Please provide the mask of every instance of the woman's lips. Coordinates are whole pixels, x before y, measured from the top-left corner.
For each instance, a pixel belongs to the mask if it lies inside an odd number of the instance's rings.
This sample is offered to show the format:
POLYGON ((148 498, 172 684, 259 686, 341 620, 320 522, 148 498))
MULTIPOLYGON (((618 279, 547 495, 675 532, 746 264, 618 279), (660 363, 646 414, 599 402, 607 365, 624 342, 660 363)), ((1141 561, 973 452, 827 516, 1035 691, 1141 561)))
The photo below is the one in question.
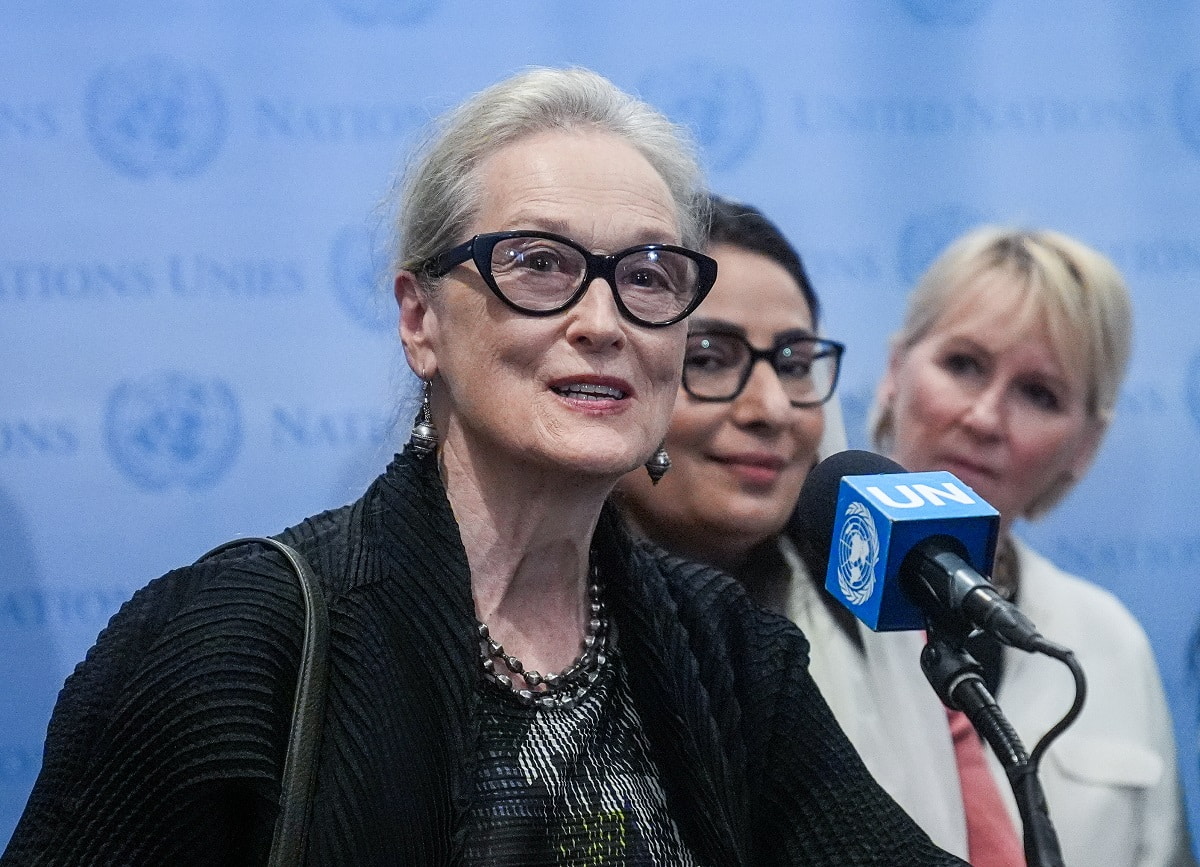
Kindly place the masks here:
POLYGON ((714 456, 713 460, 725 467, 742 481, 758 487, 768 487, 774 484, 782 473, 788 462, 779 456, 759 453, 744 453, 714 456))
POLYGON ((570 405, 585 412, 604 413, 623 408, 623 403, 633 395, 632 385, 620 378, 587 374, 570 377, 563 377, 550 382, 549 386, 552 391, 570 405))
POLYGON ((974 486, 982 482, 992 482, 999 478, 998 472, 972 461, 958 458, 948 457, 937 461, 937 467, 951 473, 968 484, 974 486))
POLYGON ((946 456, 938 460, 938 464, 951 468, 949 471, 960 470, 977 475, 990 476, 994 476, 998 474, 986 466, 976 461, 971 459, 953 456, 946 456))

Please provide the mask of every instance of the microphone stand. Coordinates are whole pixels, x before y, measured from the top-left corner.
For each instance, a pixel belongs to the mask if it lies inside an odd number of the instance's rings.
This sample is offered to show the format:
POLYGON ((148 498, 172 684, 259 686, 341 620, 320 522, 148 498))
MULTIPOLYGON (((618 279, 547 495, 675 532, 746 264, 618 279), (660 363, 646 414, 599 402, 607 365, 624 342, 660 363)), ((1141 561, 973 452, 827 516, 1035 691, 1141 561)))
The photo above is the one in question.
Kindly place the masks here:
POLYGON ((962 711, 998 757, 1007 775, 1022 819, 1025 857, 1028 867, 1064 867, 1060 846, 1050 816, 1035 764, 1031 762, 1023 744, 985 685, 980 664, 965 650, 964 643, 972 628, 951 618, 929 618, 927 629, 928 641, 921 655, 922 670, 942 702, 949 708, 962 711))

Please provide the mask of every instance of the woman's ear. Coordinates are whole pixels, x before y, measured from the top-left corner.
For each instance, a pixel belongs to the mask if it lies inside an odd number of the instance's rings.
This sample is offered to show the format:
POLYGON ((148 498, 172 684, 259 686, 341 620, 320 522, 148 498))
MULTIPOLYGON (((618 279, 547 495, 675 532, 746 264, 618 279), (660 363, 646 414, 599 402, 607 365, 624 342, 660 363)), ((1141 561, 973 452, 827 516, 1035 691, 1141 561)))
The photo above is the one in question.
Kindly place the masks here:
POLYGON ((1107 429, 1107 425, 1099 419, 1093 417, 1089 419, 1087 427, 1070 469, 1070 473, 1074 481, 1082 479, 1088 471, 1099 449, 1107 429))
POLYGON ((399 309, 399 333, 410 368, 423 379, 428 380, 433 378, 437 371, 436 351, 437 317, 427 291, 412 272, 404 270, 397 274, 394 284, 394 293, 399 309))
POLYGON ((889 408, 896 394, 899 371, 903 361, 903 354, 896 342, 892 341, 889 348, 888 362, 883 375, 877 384, 875 399, 877 406, 885 410, 889 408))
POLYGON ((890 344, 888 362, 884 372, 876 386, 874 399, 868 413, 866 432, 872 447, 888 453, 894 445, 894 404, 899 387, 900 373, 905 355, 894 338, 890 344))

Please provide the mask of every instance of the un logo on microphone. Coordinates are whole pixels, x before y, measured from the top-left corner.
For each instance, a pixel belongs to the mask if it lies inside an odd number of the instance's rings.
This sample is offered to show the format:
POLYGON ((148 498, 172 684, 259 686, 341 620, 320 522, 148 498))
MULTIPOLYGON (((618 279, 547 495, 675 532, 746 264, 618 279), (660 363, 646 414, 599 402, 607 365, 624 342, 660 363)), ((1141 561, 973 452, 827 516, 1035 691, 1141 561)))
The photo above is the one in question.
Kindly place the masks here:
POLYGON ((1200 156, 1200 68, 1183 72, 1177 80, 1174 97, 1174 105, 1178 127, 1183 140, 1196 154, 1200 156))
POLYGON ((837 574, 839 587, 845 599, 860 606, 871 597, 875 588, 876 579, 875 575, 880 553, 880 542, 872 515, 863 503, 855 501, 847 506, 845 518, 838 541, 838 555, 837 574))
POLYGON ((332 6, 349 22, 361 27, 375 27, 381 25, 404 27, 412 26, 424 20, 437 5, 437 0, 331 0, 332 6))
POLYGON ((106 68, 92 77, 86 96, 85 115, 89 139, 98 153, 119 171, 135 179, 159 175, 182 177, 193 175, 205 168, 219 150, 226 130, 226 107, 221 91, 211 76, 203 69, 168 58, 154 56, 106 68))
POLYGON ((374 331, 385 332, 395 328, 397 323, 394 300, 382 290, 383 275, 387 272, 388 254, 386 249, 366 226, 349 226, 340 231, 332 242, 329 259, 329 278, 332 289, 344 309, 356 323, 374 331))
POLYGON ((233 391, 219 378, 204 379, 180 372, 168 372, 138 379, 128 379, 118 384, 109 395, 104 423, 105 444, 116 466, 139 487, 154 492, 177 486, 195 490, 210 486, 218 480, 231 465, 240 445, 242 434, 239 410, 233 391))
POLYGON ((756 146, 763 121, 763 97, 757 82, 746 69, 738 67, 718 67, 706 62, 696 62, 650 73, 641 83, 641 90, 645 98, 674 120, 691 128, 710 166, 717 170, 728 170, 739 164, 756 146))
POLYGON ((991 0, 900 0, 900 4, 909 15, 918 23, 928 25, 941 25, 965 26, 977 23, 991 6, 991 0))
POLYGON ((911 286, 947 246, 966 231, 982 222, 979 215, 965 206, 948 206, 928 213, 914 216, 902 229, 897 243, 897 261, 898 273, 905 286, 911 286))

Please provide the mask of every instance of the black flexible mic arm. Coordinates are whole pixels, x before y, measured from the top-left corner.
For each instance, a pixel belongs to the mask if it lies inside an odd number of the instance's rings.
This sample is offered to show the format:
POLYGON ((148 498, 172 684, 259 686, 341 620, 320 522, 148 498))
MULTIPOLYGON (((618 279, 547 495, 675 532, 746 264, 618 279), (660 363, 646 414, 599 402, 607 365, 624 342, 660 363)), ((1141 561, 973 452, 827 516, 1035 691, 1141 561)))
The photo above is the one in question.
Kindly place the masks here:
POLYGON ((946 706, 963 712, 1001 761, 1013 791, 1022 821, 1025 859, 1028 867, 1065 867, 1059 843, 1037 773, 1037 765, 1030 762, 1022 742, 984 684, 981 665, 961 646, 970 627, 931 620, 927 633, 929 640, 921 655, 921 666, 928 680, 946 706))

